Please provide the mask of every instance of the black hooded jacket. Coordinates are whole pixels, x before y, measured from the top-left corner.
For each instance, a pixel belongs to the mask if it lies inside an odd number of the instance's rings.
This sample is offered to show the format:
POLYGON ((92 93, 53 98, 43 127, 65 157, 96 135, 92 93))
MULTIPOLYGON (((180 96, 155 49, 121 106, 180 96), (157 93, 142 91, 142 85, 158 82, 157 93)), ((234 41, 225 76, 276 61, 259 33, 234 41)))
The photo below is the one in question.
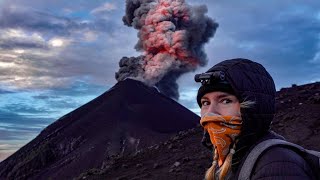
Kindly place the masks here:
MULTIPOLYGON (((241 133, 238 137, 238 141, 236 145, 235 153, 232 160, 232 171, 235 175, 234 178, 237 179, 241 167, 246 157, 255 144, 265 139, 274 138, 281 138, 280 136, 270 132, 270 125, 273 119, 275 112, 275 97, 276 91, 273 79, 261 64, 252 61, 247 59, 239 59, 226 60, 216 64, 206 72, 222 71, 225 73, 225 77, 232 87, 235 93, 240 102, 247 101, 251 101, 255 102, 254 106, 250 108, 242 108, 240 109, 243 122, 242 125, 241 133)), ((264 153, 255 166, 252 175, 252 179, 266 180, 277 179, 312 179, 312 172, 310 168, 303 158, 294 151, 287 148, 275 147, 264 153)))

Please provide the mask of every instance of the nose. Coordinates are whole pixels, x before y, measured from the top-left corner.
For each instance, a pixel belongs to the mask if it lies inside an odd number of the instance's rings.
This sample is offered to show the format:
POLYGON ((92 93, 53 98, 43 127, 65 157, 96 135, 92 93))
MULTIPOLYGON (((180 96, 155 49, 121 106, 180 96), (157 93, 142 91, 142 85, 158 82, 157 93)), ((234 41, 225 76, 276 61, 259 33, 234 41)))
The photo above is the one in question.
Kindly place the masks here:
POLYGON ((201 112, 201 116, 208 114, 208 113, 212 114, 221 115, 221 114, 219 110, 219 109, 216 104, 212 103, 211 103, 208 108, 207 108, 203 111, 201 112))
POLYGON ((216 104, 212 103, 211 103, 208 109, 208 112, 220 115, 219 109, 218 108, 216 104))

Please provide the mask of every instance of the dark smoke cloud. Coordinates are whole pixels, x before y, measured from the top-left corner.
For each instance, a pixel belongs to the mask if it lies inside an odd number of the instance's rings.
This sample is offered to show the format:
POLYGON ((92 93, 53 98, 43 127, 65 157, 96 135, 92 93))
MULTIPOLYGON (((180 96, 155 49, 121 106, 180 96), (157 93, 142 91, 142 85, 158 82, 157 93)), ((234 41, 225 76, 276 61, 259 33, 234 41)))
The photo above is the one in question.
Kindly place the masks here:
POLYGON ((190 6, 183 0, 126 0, 126 13, 123 19, 124 24, 130 27, 133 27, 138 30, 138 35, 139 39, 134 48, 138 51, 142 51, 145 55, 138 57, 122 58, 119 64, 120 68, 116 75, 116 79, 119 81, 126 79, 128 77, 139 80, 150 86, 157 86, 160 91, 170 97, 175 99, 179 98, 177 79, 183 74, 187 72, 193 71, 200 66, 205 66, 207 63, 207 57, 203 47, 214 34, 219 25, 206 15, 207 11, 207 7, 203 5, 201 6, 190 6))
POLYGON ((168 72, 156 85, 157 88, 158 86, 159 91, 168 96, 173 98, 177 99, 179 98, 179 94, 178 90, 179 86, 177 82, 176 82, 177 80, 184 72, 172 71, 173 72, 168 72))
POLYGON ((129 57, 123 57, 119 62, 119 66, 120 68, 118 72, 116 72, 115 76, 118 81, 121 81, 126 79, 127 78, 133 78, 137 80, 143 81, 143 77, 141 76, 143 73, 143 69, 141 64, 139 63, 143 62, 143 56, 138 56, 140 57, 133 57, 127 58, 129 57))

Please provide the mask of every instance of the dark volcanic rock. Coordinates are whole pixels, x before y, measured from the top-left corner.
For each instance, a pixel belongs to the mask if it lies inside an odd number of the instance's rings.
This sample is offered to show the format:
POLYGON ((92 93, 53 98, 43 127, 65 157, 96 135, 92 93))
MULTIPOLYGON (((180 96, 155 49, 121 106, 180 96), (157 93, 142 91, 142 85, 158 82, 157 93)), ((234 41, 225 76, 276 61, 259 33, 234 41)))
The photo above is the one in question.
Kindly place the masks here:
POLYGON ((108 169, 103 169, 93 174, 84 173, 77 179, 82 179, 86 177, 85 179, 115 179, 118 177, 129 177, 129 179, 154 179, 158 180, 167 179, 203 179, 203 175, 207 167, 209 167, 211 163, 211 152, 209 151, 201 145, 202 131, 202 127, 198 126, 187 131, 182 132, 162 143, 159 143, 157 147, 153 146, 146 149, 143 154, 138 154, 137 156, 129 155, 117 158, 110 165, 108 169), (168 148, 172 144, 177 146, 182 143, 182 147, 178 148, 174 151, 168 148), (120 168, 118 167, 122 164, 128 165, 128 169, 120 168), (147 168, 148 177, 143 177, 146 173, 142 168, 147 168), (143 164, 143 167, 137 168, 135 164, 143 164))
MULTIPOLYGON (((115 159, 108 169, 101 169, 99 173, 87 175, 86 173, 82 174, 79 179, 86 177, 86 179, 116 179, 116 177, 123 176, 129 177, 129 179, 164 179, 168 180, 185 179, 203 179, 206 170, 210 167, 212 159, 212 153, 201 145, 202 131, 202 127, 198 126, 189 130, 180 132, 175 136, 163 143, 147 148, 144 153, 136 156, 131 155, 115 159), (134 166, 138 163, 143 163, 144 167, 148 169, 148 177, 142 177, 146 173, 141 171, 134 166), (128 164, 128 169, 117 169, 118 164, 128 164)), ((290 141, 297 143, 307 148, 320 151, 320 104, 315 104, 313 100, 308 98, 320 92, 320 83, 314 83, 301 86, 294 86, 291 88, 284 88, 277 92, 276 102, 277 110, 274 121, 271 128, 278 133, 284 136, 290 141)))
MULTIPOLYGON (((56 125, 60 120, 50 126, 33 141, 23 148, 0 165, 0 173, 2 177, 4 173, 9 172, 9 177, 18 177, 10 172, 20 172, 20 178, 27 177, 63 179, 74 177, 81 179, 161 179, 171 180, 176 179, 203 179, 206 169, 210 167, 213 154, 201 145, 202 134, 203 130, 200 125, 194 126, 194 122, 189 124, 194 127, 189 128, 185 126, 183 117, 177 117, 173 120, 161 119, 165 126, 159 122, 155 125, 153 121, 162 113, 153 113, 154 105, 147 108, 151 113, 144 114, 141 106, 135 105, 134 95, 141 97, 142 95, 129 93, 133 86, 130 86, 127 93, 121 93, 123 98, 127 101, 117 99, 108 92, 98 101, 94 100, 97 104, 91 105, 94 110, 86 110, 81 116, 87 116, 98 122, 96 126, 88 121, 81 120, 88 123, 73 125, 71 119, 69 132, 76 128, 82 131, 91 128, 90 134, 73 133, 67 137, 64 124, 56 125), (125 118, 120 118, 111 126, 127 130, 135 135, 125 136, 119 132, 107 127, 111 124, 103 124, 110 121, 104 114, 105 109, 112 111, 116 114, 120 113, 119 107, 126 112, 125 118), (105 134, 116 134, 126 138, 115 138, 116 140, 125 139, 117 146, 118 152, 111 156, 109 148, 114 145, 105 134), (112 102, 130 102, 127 106, 116 104, 105 106, 104 99, 110 99, 104 96, 110 96, 114 98, 112 102), (126 121, 134 113, 134 122, 123 125, 120 121, 126 121), (123 148, 129 141, 134 143, 130 148, 123 148), (78 165, 80 169, 76 171, 71 170, 78 165), (126 150, 131 148, 132 153, 126 153, 126 150), (142 146, 143 142, 150 142, 142 146), (105 119, 100 121, 94 118, 105 119), (37 169, 42 171, 31 171, 37 169), (72 171, 72 177, 70 172, 64 171, 72 171)), ((320 83, 315 83, 299 86, 295 85, 290 88, 284 88, 277 92, 276 103, 277 112, 272 125, 272 129, 285 137, 290 141, 297 143, 307 148, 320 151, 320 105, 317 100, 320 92, 320 83)), ((190 113, 180 106, 176 106, 172 100, 165 98, 169 103, 162 106, 163 112, 168 108, 175 108, 170 113, 183 111, 189 117, 190 113)), ((143 98, 149 99, 153 96, 159 97, 155 92, 143 98)), ((197 124, 200 118, 193 114, 194 118, 197 124)), ((78 116, 74 115, 74 121, 80 121, 78 116)), ((148 89, 151 93, 156 90, 148 89)), ((120 117, 109 115, 107 117, 120 117)), ((143 103, 147 104, 143 99, 143 103)))
POLYGON ((282 88, 277 94, 277 99, 276 103, 277 111, 272 127, 275 131, 284 136, 288 140, 292 142, 300 144, 306 148, 313 149, 320 151, 320 139, 319 135, 320 129, 320 104, 316 102, 320 92, 320 83, 319 82, 315 83, 298 86, 294 86, 291 88, 282 88), (279 101, 284 101, 284 103, 279 103, 279 101))
MULTIPOLYGON (((28 178, 35 179, 71 179, 90 169, 108 168, 115 159, 123 156, 143 154, 143 149, 166 140, 179 131, 189 129, 196 126, 199 120, 198 116, 189 110, 158 92, 155 88, 151 88, 138 81, 128 79, 118 83, 111 89, 95 99, 88 103, 64 116, 46 128, 34 139, 0 164, 0 179, 24 179, 28 178)), ((128 163, 118 168, 130 168, 128 163)), ((97 170, 89 170, 90 174, 97 172, 97 170)))

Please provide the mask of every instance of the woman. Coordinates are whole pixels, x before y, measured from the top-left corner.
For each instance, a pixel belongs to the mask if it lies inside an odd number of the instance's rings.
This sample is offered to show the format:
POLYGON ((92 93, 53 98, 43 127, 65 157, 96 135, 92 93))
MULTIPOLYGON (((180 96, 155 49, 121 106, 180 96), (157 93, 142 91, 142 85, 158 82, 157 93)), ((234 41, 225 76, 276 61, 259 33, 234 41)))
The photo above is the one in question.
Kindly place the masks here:
MULTIPOLYGON (((275 95, 276 91, 273 79, 261 64, 245 59, 233 59, 220 62, 211 68, 205 73, 196 75, 194 79, 202 84, 198 91, 197 101, 201 109, 201 124, 204 128, 205 132, 204 144, 213 150, 213 161, 212 165, 206 172, 205 179, 237 179, 243 163, 251 149, 261 141, 272 138, 279 139, 284 138, 270 130, 270 125, 274 116, 275 110, 275 95)), ((309 166, 303 158, 294 151, 289 148, 277 146, 265 151, 260 157, 256 163, 250 176, 252 179, 267 180, 276 179, 315 179, 309 166)))

